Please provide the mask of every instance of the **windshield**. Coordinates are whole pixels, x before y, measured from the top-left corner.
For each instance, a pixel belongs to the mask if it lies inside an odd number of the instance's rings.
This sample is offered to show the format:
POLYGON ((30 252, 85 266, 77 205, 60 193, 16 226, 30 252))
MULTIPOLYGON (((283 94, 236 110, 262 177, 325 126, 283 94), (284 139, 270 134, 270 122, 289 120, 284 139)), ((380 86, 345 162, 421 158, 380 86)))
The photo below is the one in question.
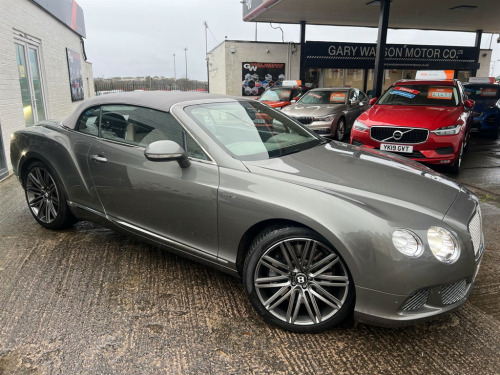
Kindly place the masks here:
POLYGON ((464 88, 469 99, 477 100, 494 99, 500 99, 500 86, 484 85, 468 85, 464 88))
POLYGON ((322 91, 318 91, 310 91, 303 95, 303 96, 300 100, 300 104, 344 104, 346 100, 347 95, 347 91, 334 91, 328 90, 322 91))
POLYGON ((394 105, 417 106, 457 106, 459 103, 459 98, 456 87, 452 86, 428 85, 399 85, 391 87, 387 90, 377 103, 381 105, 394 105))
POLYGON ((288 88, 281 88, 283 89, 278 89, 268 90, 263 93, 259 99, 259 101, 290 101, 291 97, 292 89, 288 88))
POLYGON ((256 101, 238 101, 238 102, 205 104, 187 107, 186 111, 188 115, 207 131, 212 138, 230 154, 238 160, 261 160, 273 158, 300 151, 325 143, 323 139, 316 135, 300 124, 289 118, 278 111, 256 101))

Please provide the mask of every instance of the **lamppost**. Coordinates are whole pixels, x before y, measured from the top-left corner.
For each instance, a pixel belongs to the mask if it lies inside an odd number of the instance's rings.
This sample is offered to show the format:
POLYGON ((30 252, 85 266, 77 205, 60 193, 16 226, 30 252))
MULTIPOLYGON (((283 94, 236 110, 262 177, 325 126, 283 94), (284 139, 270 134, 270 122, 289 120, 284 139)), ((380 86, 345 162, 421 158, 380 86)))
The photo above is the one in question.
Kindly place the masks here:
POLYGON ((185 55, 185 63, 186 79, 186 84, 188 79, 187 68, 187 50, 189 49, 185 48, 184 47, 185 55))
POLYGON ((175 57, 175 53, 173 54, 174 66, 174 83, 176 80, 176 64, 175 57))
POLYGON ((209 67, 208 48, 207 33, 208 25, 206 21, 204 21, 205 31, 206 52, 205 59, 206 59, 207 77, 207 90, 209 93, 210 81, 209 67))

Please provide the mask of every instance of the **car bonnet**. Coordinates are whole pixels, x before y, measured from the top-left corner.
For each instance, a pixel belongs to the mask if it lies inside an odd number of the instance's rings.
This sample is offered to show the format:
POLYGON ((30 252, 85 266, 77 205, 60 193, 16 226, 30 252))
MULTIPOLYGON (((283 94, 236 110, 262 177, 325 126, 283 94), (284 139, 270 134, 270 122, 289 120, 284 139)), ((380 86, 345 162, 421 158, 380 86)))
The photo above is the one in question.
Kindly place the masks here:
POLYGON ((441 127, 455 125, 463 111, 462 107, 429 106, 375 105, 359 117, 359 120, 366 123, 371 126, 376 125, 402 126, 409 127, 426 128, 430 130, 434 130, 441 127))
POLYGON ((296 117, 301 116, 314 116, 318 117, 320 116, 324 116, 335 113, 345 108, 345 104, 322 104, 318 105, 310 104, 305 105, 298 103, 294 105, 287 108, 290 109, 284 109, 285 113, 288 115, 296 117))
POLYGON ((416 211, 422 211, 442 219, 462 188, 459 184, 418 163, 394 154, 386 153, 376 150, 362 149, 354 146, 336 142, 327 144, 297 153, 273 159, 258 161, 249 161, 245 163, 250 172, 260 174, 334 194, 355 196, 360 197, 367 196, 371 198, 406 207, 412 206, 416 211))

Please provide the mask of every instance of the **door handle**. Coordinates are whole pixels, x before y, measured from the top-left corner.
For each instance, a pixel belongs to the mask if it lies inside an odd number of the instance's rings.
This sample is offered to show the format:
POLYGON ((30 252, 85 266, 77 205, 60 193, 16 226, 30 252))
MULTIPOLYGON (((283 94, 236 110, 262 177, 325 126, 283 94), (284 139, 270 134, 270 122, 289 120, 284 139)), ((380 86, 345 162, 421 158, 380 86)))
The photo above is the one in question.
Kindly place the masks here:
POLYGON ((106 163, 107 161, 108 160, 104 157, 99 155, 92 155, 91 154, 90 159, 100 163, 106 163))

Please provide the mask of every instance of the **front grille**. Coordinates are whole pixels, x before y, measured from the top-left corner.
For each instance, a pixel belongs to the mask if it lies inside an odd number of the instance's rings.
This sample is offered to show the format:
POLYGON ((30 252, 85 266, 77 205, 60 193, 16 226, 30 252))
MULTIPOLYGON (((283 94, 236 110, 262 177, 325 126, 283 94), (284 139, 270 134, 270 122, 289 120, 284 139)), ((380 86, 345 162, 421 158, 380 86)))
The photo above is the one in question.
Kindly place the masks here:
POLYGON ((331 133, 331 129, 314 129, 314 132, 321 135, 322 134, 329 134, 331 133))
POLYGON ((411 153, 401 153, 389 151, 391 154, 395 154, 409 158, 422 159, 427 158, 419 151, 415 151, 411 153))
POLYGON ((427 290, 422 290, 415 293, 406 300, 402 307, 403 312, 404 311, 409 311, 416 310, 420 308, 427 302, 428 296, 428 290, 426 289, 427 290))
POLYGON ((442 288, 442 294, 441 296, 443 305, 449 305, 457 302, 461 300, 465 297, 467 290, 467 285, 465 279, 458 282, 444 286, 442 288))
POLYGON ((482 228, 482 221, 480 208, 478 205, 477 210, 472 218, 469 223, 468 228, 471 238, 476 258, 477 258, 483 245, 482 243, 483 239, 482 228))
POLYGON ((377 141, 385 143, 413 144, 422 143, 426 141, 428 137, 429 133, 428 129, 415 128, 397 127, 373 126, 370 131, 371 138, 377 141), (395 132, 400 132, 401 139, 398 137, 394 138, 395 132))
POLYGON ((297 120, 302 123, 302 124, 307 125, 312 123, 314 119, 312 116, 301 116, 296 118, 298 119, 297 120))

